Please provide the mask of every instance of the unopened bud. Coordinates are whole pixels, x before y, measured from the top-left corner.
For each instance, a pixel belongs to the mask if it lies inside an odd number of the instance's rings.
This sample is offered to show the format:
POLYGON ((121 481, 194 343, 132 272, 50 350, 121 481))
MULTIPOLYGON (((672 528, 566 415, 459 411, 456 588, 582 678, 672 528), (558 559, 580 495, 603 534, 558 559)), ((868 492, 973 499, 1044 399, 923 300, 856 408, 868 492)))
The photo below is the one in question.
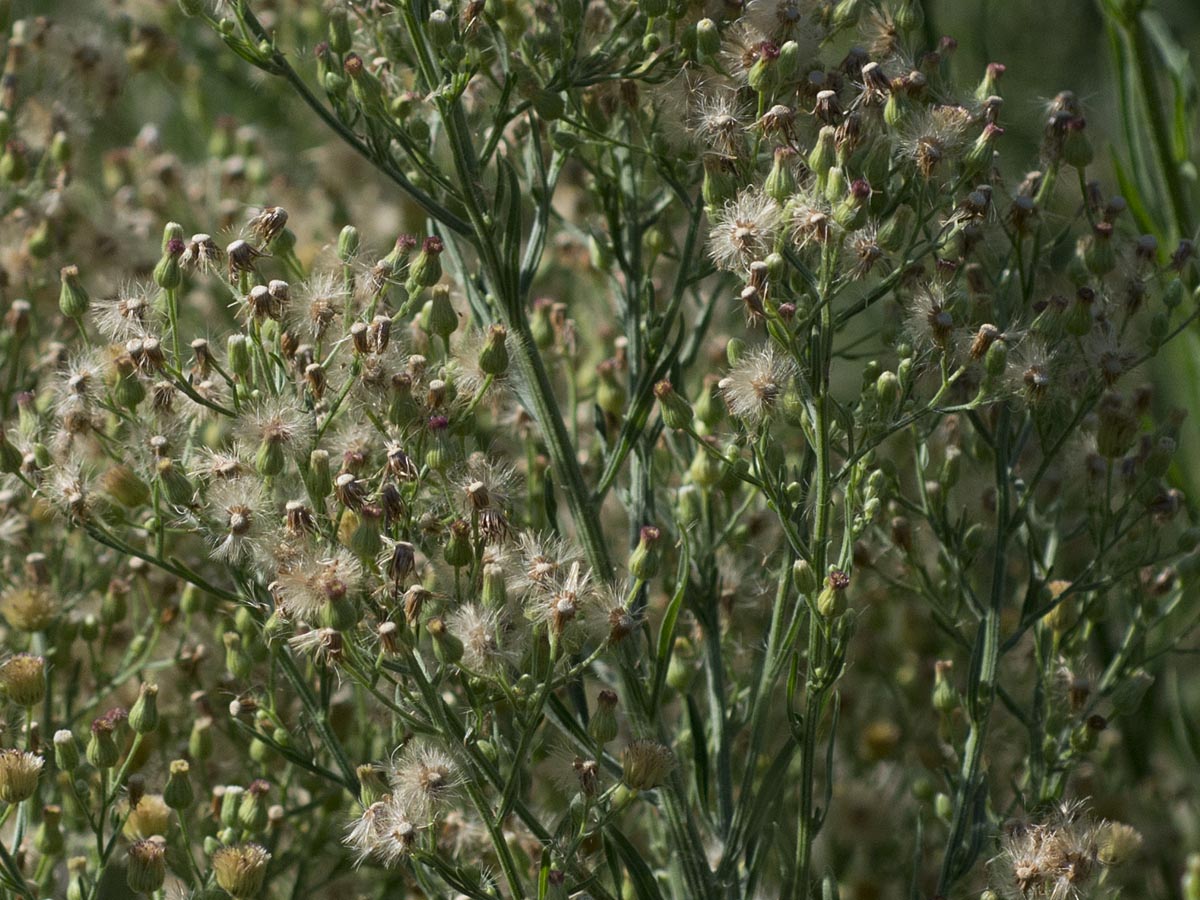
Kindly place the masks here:
POLYGON ((687 399, 677 392, 668 379, 663 379, 654 386, 654 393, 659 402, 660 411, 664 424, 669 428, 676 430, 684 430, 690 426, 693 418, 693 410, 687 399))

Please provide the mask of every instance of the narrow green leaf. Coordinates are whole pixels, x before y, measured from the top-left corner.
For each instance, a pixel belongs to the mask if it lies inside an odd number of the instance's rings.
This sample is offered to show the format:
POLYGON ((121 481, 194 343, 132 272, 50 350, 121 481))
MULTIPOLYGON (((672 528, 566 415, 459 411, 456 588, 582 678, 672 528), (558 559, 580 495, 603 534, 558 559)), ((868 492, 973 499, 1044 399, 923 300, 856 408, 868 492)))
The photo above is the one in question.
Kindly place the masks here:
POLYGON ((689 696, 686 705, 692 738, 693 762, 695 767, 694 776, 697 793, 701 807, 707 809, 709 805, 709 786, 710 772, 708 752, 706 741, 707 732, 700 711, 693 698, 689 696))
POLYGON ((664 900, 652 872, 646 864, 640 851, 615 827, 610 826, 606 831, 607 838, 615 848, 628 872, 634 889, 635 896, 640 900, 664 900))
POLYGON ((651 713, 657 710, 666 676, 674 643, 674 631, 686 592, 687 580, 690 567, 690 547, 685 533, 682 539, 682 551, 676 577, 677 587, 667 607, 660 625, 657 644, 654 681, 651 696, 651 713))

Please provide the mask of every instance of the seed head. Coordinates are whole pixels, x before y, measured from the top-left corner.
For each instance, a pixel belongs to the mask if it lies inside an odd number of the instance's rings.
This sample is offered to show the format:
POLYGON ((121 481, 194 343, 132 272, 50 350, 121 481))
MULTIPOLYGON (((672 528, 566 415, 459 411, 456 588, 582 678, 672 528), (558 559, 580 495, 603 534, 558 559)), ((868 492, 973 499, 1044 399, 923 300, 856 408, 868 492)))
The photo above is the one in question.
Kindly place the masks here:
POLYGON ((265 246, 270 243, 283 232, 288 220, 288 212, 281 207, 269 206, 264 208, 249 220, 247 227, 252 234, 257 237, 261 245, 265 246))
POLYGON ((45 695, 45 661, 44 657, 27 654, 17 654, 0 665, 0 684, 6 696, 17 706, 27 708, 32 707, 41 701, 45 695))
POLYGON ((25 585, 17 584, 5 590, 0 596, 0 613, 11 627, 20 631, 31 633, 44 630, 52 624, 58 612, 59 607, 49 590, 37 585, 25 585))
POLYGON ((622 754, 622 779, 626 785, 636 790, 649 790, 659 785, 669 776, 675 765, 674 755, 669 747, 652 740, 635 740, 625 747, 622 754))
POLYGON ((758 349, 744 354, 738 363, 720 383, 721 393, 731 414, 753 425, 759 424, 771 414, 785 391, 790 387, 796 372, 794 363, 780 356, 771 344, 765 344, 758 349))
POLYGON ((0 750, 0 801, 9 804, 17 804, 29 798, 36 791, 38 779, 44 765, 44 759, 35 754, 18 750, 14 748, 0 750))
POLYGON ((151 894, 160 889, 165 881, 166 871, 166 851, 165 840, 159 837, 140 840, 131 845, 128 852, 127 881, 130 889, 137 893, 151 894))
POLYGON ((781 211, 777 201, 753 188, 741 192, 735 200, 729 201, 718 215, 710 232, 710 255, 719 269, 747 273, 752 262, 765 259, 774 247, 781 221, 781 211))
POLYGON ((224 252, 215 242, 210 235, 203 233, 196 233, 188 240, 179 261, 182 267, 189 270, 207 274, 219 268, 224 261, 225 256, 224 252))
POLYGON ((236 900, 252 900, 261 892, 272 855, 263 847, 254 843, 243 843, 219 848, 212 856, 212 867, 218 885, 236 900))
POLYGON ((422 741, 414 741, 402 750, 393 766, 392 773, 393 793, 402 807, 417 818, 423 820, 430 819, 445 808, 448 802, 455 796, 462 781, 462 773, 453 759, 436 745, 422 741))

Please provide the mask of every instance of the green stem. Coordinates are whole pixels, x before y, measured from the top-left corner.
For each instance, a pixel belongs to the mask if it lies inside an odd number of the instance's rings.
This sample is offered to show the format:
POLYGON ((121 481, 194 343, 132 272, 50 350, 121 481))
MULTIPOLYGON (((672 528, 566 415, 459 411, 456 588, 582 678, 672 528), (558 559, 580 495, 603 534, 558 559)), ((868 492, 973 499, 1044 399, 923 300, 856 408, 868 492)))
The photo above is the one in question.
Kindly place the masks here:
POLYGON ((967 695, 966 710, 971 724, 963 756, 951 825, 938 883, 938 894, 948 895, 953 885, 971 865, 974 856, 963 857, 963 853, 970 853, 968 832, 979 824, 976 820, 979 793, 983 788, 982 768, 986 738, 997 687, 996 675, 1000 652, 999 628, 1006 583, 1007 546, 1009 531, 1009 406, 1001 409, 994 433, 996 504, 995 516, 996 530, 991 591, 973 651, 972 674, 967 695))

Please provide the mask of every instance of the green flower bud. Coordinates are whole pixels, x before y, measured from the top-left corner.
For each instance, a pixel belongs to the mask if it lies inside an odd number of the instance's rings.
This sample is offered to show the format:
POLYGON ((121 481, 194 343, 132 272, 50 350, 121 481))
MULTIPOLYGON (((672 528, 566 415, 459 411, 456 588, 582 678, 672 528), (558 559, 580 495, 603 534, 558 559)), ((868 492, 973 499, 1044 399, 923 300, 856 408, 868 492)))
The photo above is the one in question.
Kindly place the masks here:
POLYGON ((494 324, 489 328, 484 345, 480 351, 478 362, 480 370, 488 375, 501 376, 507 371, 509 364, 509 356, 507 346, 507 330, 503 325, 494 324))
POLYGON ((1146 457, 1144 465, 1146 473, 1154 478, 1162 478, 1166 476, 1177 447, 1176 441, 1168 436, 1161 436, 1154 444, 1146 457))
POLYGON ((331 468, 329 451, 318 449, 310 453, 307 471, 305 473, 305 482, 308 492, 314 499, 319 500, 329 496, 333 490, 333 478, 331 468))
POLYGON ((503 567, 496 562, 490 561, 483 565, 481 592, 481 601, 485 609, 492 610, 501 610, 507 605, 507 581, 503 567))
POLYGON ((832 13, 832 23, 836 29, 844 29, 849 28, 858 23, 865 0, 839 0, 832 13))
POLYGON ((156 836, 136 842, 129 847, 126 874, 129 888, 136 893, 152 894, 163 887, 167 870, 165 841, 160 837, 156 836))
POLYGON ((358 229, 352 225, 345 225, 339 234, 337 245, 337 257, 344 264, 348 264, 356 258, 360 247, 360 235, 358 229))
POLYGON ((368 808, 373 804, 391 793, 391 786, 388 780, 386 771, 383 767, 376 764, 364 764, 355 768, 360 787, 359 802, 364 808, 368 808))
POLYGON ((591 737, 601 746, 615 739, 618 733, 618 724, 616 710, 618 703, 618 695, 610 690, 601 690, 598 695, 596 708, 589 722, 588 730, 591 737))
POLYGON ((129 713, 129 724, 137 734, 147 734, 154 731, 158 724, 157 694, 159 687, 155 684, 143 684, 140 689, 139 696, 129 713))
POLYGON ((795 40, 787 40, 779 49, 779 55, 776 61, 776 83, 785 84, 794 80, 800 75, 800 69, 801 59, 799 46, 795 40))
POLYGON ((188 754, 197 761, 202 761, 211 757, 213 750, 212 721, 211 717, 205 716, 196 720, 193 724, 189 735, 188 746, 188 754))
POLYGON ((743 357, 746 349, 746 344, 741 338, 732 337, 727 341, 726 348, 726 355, 727 361, 731 367, 737 366, 743 357))
POLYGON ((1162 297, 1162 302, 1165 308, 1172 311, 1182 303, 1184 292, 1184 287, 1182 282, 1177 278, 1169 282, 1163 292, 1162 297))
POLYGON ((702 511, 702 499, 696 487, 690 484, 684 484, 677 493, 676 502, 676 517, 680 524, 686 526, 693 524, 701 519, 702 511))
POLYGON ((382 118, 387 115, 382 84, 376 75, 369 70, 357 54, 349 53, 343 64, 343 70, 350 79, 352 93, 355 99, 369 117, 382 118))
POLYGON ((957 483, 961 470, 961 451, 956 447, 948 447, 938 477, 939 484, 945 489, 949 489, 957 483))
POLYGON ((951 677, 953 662, 949 660, 939 660, 935 665, 935 680, 932 700, 934 709, 943 715, 951 715, 960 703, 959 695, 951 677))
POLYGON ((474 560, 475 556, 471 541, 471 525, 466 519, 456 519, 450 526, 450 534, 444 549, 444 557, 447 563, 456 568, 460 568, 470 565, 474 560))
POLYGON ((668 379, 663 379, 654 386, 653 391, 659 403, 660 412, 664 425, 674 430, 684 430, 690 426, 693 418, 693 410, 687 399, 674 390, 673 386, 668 379))
POLYGON ((79 764, 81 757, 78 744, 72 732, 66 728, 55 732, 53 740, 56 767, 65 772, 73 773, 79 764))
POLYGON ((810 563, 803 559, 798 559, 793 564, 793 576, 797 591, 803 596, 811 596, 818 589, 818 579, 810 563))
POLYGON ((818 613, 823 617, 829 619, 837 617, 845 611, 847 604, 845 594, 850 582, 849 575, 839 570, 833 570, 828 576, 824 587, 818 597, 816 603, 818 613))
POLYGON ((257 473, 265 478, 277 476, 284 470, 286 463, 286 458, 283 446, 277 441, 265 440, 259 445, 255 459, 255 466, 257 473))
POLYGON ((702 187, 702 197, 706 206, 710 210, 720 210, 726 202, 734 198, 739 186, 734 173, 725 161, 712 158, 706 155, 703 160, 704 176, 702 187))
POLYGON ((107 626, 112 626, 124 620, 128 612, 128 596, 130 589, 129 583, 118 579, 113 579, 109 584, 101 602, 100 611, 100 621, 107 626))
POLYGON ((690 640, 682 636, 675 638, 667 672, 666 681, 668 685, 681 694, 687 694, 697 674, 696 659, 696 651, 690 640))
POLYGON ((1187 870, 1181 880, 1181 888, 1183 895, 1183 900, 1200 900, 1200 853, 1194 853, 1187 856, 1187 870))
POLYGON ((692 482, 703 489, 710 490, 718 485, 722 477, 724 468, 723 464, 703 447, 697 447, 688 471, 692 482))
POLYGON ((86 750, 86 757, 89 763, 98 769, 108 769, 114 767, 119 758, 120 752, 115 740, 114 734, 115 726, 112 720, 105 718, 101 718, 94 721, 91 727, 90 737, 86 750))
POLYGON ((175 506, 186 508, 192 507, 196 501, 196 490, 179 465, 169 458, 164 458, 157 461, 156 466, 156 475, 165 492, 167 499, 175 506))
POLYGON ((223 634, 222 638, 225 648, 225 665, 228 671, 237 678, 243 679, 249 676, 253 668, 253 661, 244 648, 241 636, 233 631, 228 631, 223 634))
POLYGON ((1081 170, 1090 165, 1094 157, 1094 150, 1086 134, 1086 120, 1081 117, 1075 117, 1068 122, 1062 145, 1062 159, 1068 165, 1081 170))
POLYGON ((182 268, 179 260, 187 247, 181 236, 168 240, 162 256, 154 269, 153 276, 155 283, 164 290, 176 290, 182 283, 182 268))
POLYGON ((963 163, 964 172, 979 175, 989 170, 993 163, 995 156, 995 143, 1004 133, 1004 129, 993 123, 988 123, 965 155, 963 163))
POLYGON ((826 172, 825 185, 823 192, 825 199, 831 203, 839 202, 848 191, 849 187, 844 168, 840 165, 830 166, 826 172))
POLYGON ((764 183, 764 191, 767 195, 781 204, 785 203, 796 193, 798 186, 795 174, 794 159, 797 153, 792 148, 785 146, 779 146, 774 151, 772 167, 764 183))
POLYGON ((904 0, 895 14, 895 23, 898 29, 904 32, 911 32, 921 28, 924 21, 923 11, 920 0, 904 0))
POLYGON ((151 494, 149 486, 139 478, 135 471, 127 465, 117 464, 106 470, 100 479, 100 488, 107 494, 123 506, 132 509, 142 506, 150 500, 151 494))
POLYGON ((329 46, 334 53, 341 55, 348 53, 352 48, 353 40, 347 8, 341 5, 335 5, 329 12, 328 34, 329 46))
POLYGON ((695 26, 697 52, 701 59, 710 60, 717 56, 721 48, 721 38, 719 30, 715 22, 710 18, 703 18, 695 26))
POLYGON ((834 211, 834 221, 844 229, 848 231, 860 228, 866 223, 869 202, 872 194, 870 186, 866 181, 859 179, 851 183, 848 191, 837 205, 834 211))
POLYGON ((352 630, 362 617, 362 612, 355 598, 349 594, 342 583, 324 586, 325 602, 321 604, 318 614, 318 623, 321 627, 332 629, 339 632, 352 630))
POLYGON ((242 795, 237 811, 237 824, 243 829, 250 832, 260 832, 266 827, 268 819, 268 810, 267 797, 270 786, 267 781, 260 779, 252 782, 242 795))
POLYGON ((133 411, 145 399, 146 393, 145 387, 139 377, 133 360, 127 356, 118 358, 115 364, 118 377, 113 389, 113 397, 121 407, 133 411))
POLYGON ((892 413, 899 399, 901 389, 899 379, 896 373, 891 371, 883 371, 876 381, 876 393, 880 410, 887 415, 892 413))
POLYGON ((90 306, 90 299, 80 280, 78 266, 71 265, 63 267, 60 271, 61 286, 59 298, 59 307, 63 314, 69 318, 78 320, 86 314, 90 306))
POLYGON ((1093 275, 1101 278, 1113 270, 1117 263, 1116 252, 1112 245, 1113 225, 1107 222, 1100 222, 1095 225, 1092 234, 1081 239, 1079 247, 1079 252, 1087 271, 1093 275))
POLYGON ((437 335, 445 340, 458 328, 458 316, 449 298, 449 287, 445 285, 439 285, 433 289, 429 307, 428 322, 424 326, 429 333, 437 335))
POLYGON ((824 190, 826 182, 826 177, 830 169, 835 165, 837 157, 836 142, 836 129, 832 126, 826 125, 820 129, 817 140, 809 154, 808 161, 809 168, 818 176, 818 189, 824 190))
POLYGON ((432 45, 436 48, 444 50, 452 43, 455 38, 454 25, 445 11, 440 9, 435 9, 430 14, 426 23, 426 31, 432 45))
MULTIPOLYGON (((444 249, 444 245, 440 237, 430 236, 424 239, 421 250, 411 265, 409 272, 407 284, 410 295, 415 295, 422 287, 431 287, 442 278, 442 267, 440 261, 440 256, 444 249)), ((457 327, 457 316, 455 316, 455 327, 457 327)))
POLYGON ((777 65, 780 53, 779 48, 769 42, 764 42, 758 46, 756 58, 747 71, 746 76, 749 87, 756 92, 763 93, 770 91, 778 79, 777 65))
POLYGON ((439 617, 433 617, 426 621, 426 628, 433 642, 435 655, 439 661, 445 665, 455 665, 461 660, 464 648, 461 641, 449 632, 444 621, 439 617))
POLYGON ((189 774, 190 766, 186 760, 178 759, 170 763, 168 779, 163 791, 163 800, 168 808, 179 811, 187 810, 193 804, 195 797, 189 774))
POLYGON ((234 333, 228 337, 226 345, 227 360, 231 372, 241 378, 248 376, 252 367, 250 352, 249 340, 244 334, 234 333))
POLYGON ((597 366, 596 402, 600 409, 612 416, 619 416, 623 413, 628 399, 625 384, 619 376, 618 366, 615 360, 607 359, 600 362, 597 366))
POLYGON ((658 571, 660 560, 660 552, 658 548, 661 538, 660 530, 653 526, 643 526, 640 531, 639 542, 629 558, 628 567, 634 578, 640 581, 648 581, 654 578, 658 571))

